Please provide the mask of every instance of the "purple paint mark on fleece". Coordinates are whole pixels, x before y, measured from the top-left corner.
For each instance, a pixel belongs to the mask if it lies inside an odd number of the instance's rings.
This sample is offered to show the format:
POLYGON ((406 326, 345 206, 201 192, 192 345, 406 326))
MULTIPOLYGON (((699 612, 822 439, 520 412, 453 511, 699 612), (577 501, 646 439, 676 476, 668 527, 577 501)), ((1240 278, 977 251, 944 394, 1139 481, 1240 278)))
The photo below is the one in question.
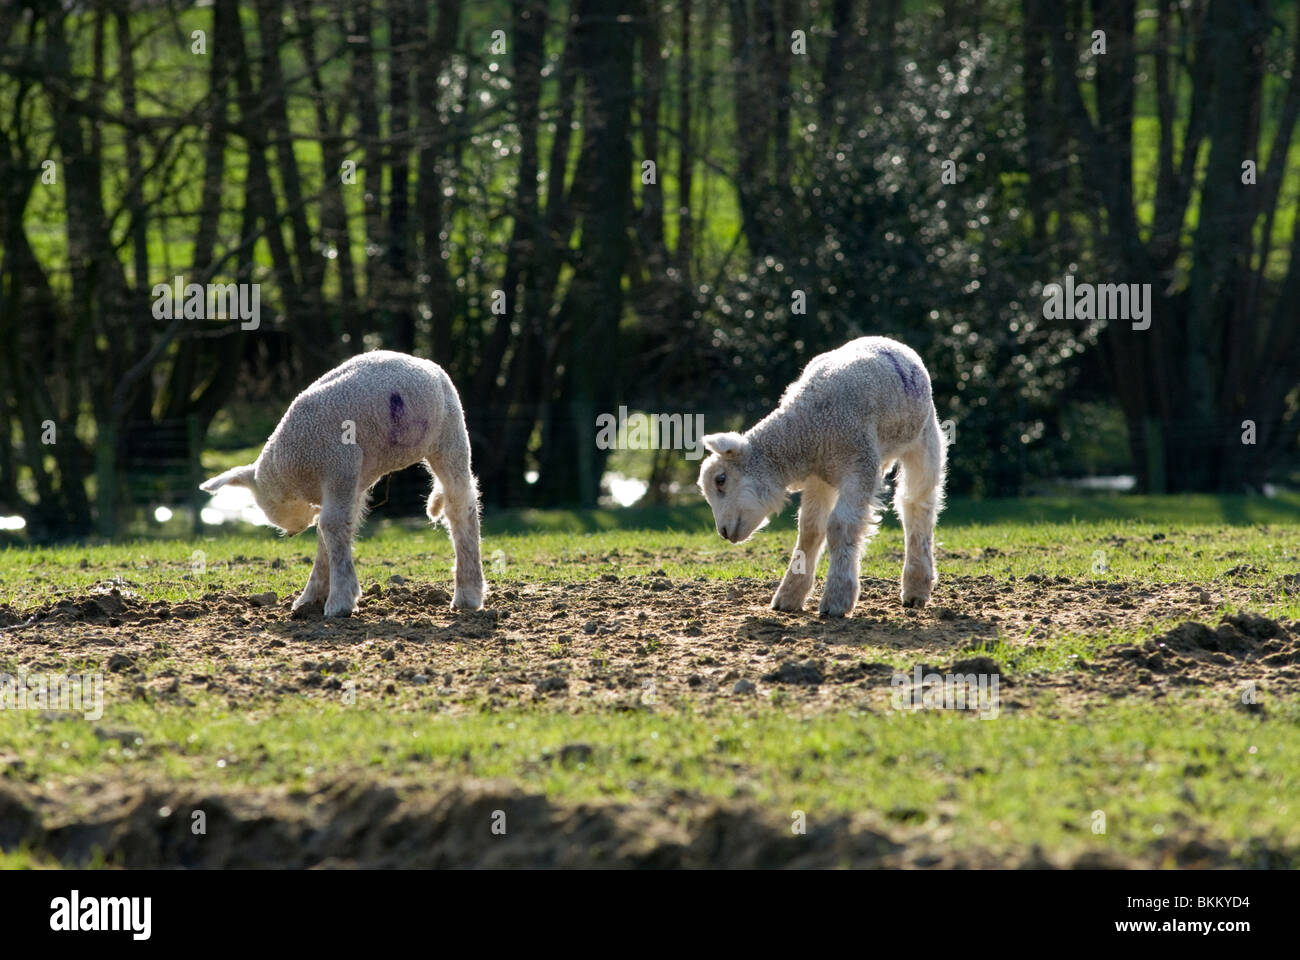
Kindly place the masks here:
POLYGON ((392 393, 389 398, 390 428, 388 435, 389 446, 398 446, 401 442, 400 434, 401 430, 400 420, 404 409, 404 403, 399 393, 392 393))
POLYGON ((884 350, 884 354, 891 363, 903 384, 905 393, 909 396, 920 396, 923 392, 921 381, 914 371, 907 370, 900 362, 896 354, 890 350, 884 350))
POLYGON ((388 440, 390 446, 415 447, 421 445, 428 432, 429 422, 427 418, 414 419, 405 416, 405 407, 404 402, 398 393, 392 393, 389 399, 390 425, 388 440))

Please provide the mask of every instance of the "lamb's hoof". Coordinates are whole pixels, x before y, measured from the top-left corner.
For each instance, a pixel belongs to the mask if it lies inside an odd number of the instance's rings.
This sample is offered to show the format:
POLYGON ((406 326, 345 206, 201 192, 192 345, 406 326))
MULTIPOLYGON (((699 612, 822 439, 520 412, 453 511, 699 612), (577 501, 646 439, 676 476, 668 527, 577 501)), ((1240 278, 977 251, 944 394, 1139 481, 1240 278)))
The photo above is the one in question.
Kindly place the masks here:
POLYGON ((811 585, 804 591, 792 591, 785 584, 781 584, 776 593, 772 594, 772 603, 767 605, 773 610, 779 610, 783 613, 803 613, 803 604, 809 597, 809 593, 813 592, 811 585))
POLYGON ((483 608, 483 591, 475 592, 456 590, 451 603, 451 610, 463 610, 476 611, 483 608))
POLYGON ((856 597, 849 599, 832 595, 830 597, 824 596, 819 607, 819 617, 831 619, 843 618, 850 615, 856 603, 856 597))
POLYGON ((323 607, 327 598, 323 595, 307 594, 305 592, 294 600, 291 610, 295 611, 301 608, 314 606, 319 607, 323 607))
POLYGON ((819 617, 826 619, 842 619, 846 617, 850 614, 852 608, 830 607, 824 604, 819 609, 819 617))
POLYGON ((858 599, 858 585, 855 579, 837 578, 833 580, 828 580, 819 605, 819 616, 826 618, 840 618, 850 615, 858 599))
POLYGON ((350 617, 357 611, 357 603, 356 599, 341 600, 328 601, 324 608, 324 616, 328 618, 335 617, 350 617))
POLYGON ((905 570, 900 582, 900 595, 903 608, 924 608, 930 599, 934 587, 937 582, 937 578, 932 571, 911 571, 905 570))
POLYGON ((295 605, 291 612, 291 619, 297 621, 307 620, 320 618, 323 614, 323 606, 320 602, 300 605, 295 605))
POLYGON ((769 606, 774 611, 797 613, 803 612, 805 604, 815 585, 814 577, 804 574, 793 574, 787 571, 776 591, 769 606))

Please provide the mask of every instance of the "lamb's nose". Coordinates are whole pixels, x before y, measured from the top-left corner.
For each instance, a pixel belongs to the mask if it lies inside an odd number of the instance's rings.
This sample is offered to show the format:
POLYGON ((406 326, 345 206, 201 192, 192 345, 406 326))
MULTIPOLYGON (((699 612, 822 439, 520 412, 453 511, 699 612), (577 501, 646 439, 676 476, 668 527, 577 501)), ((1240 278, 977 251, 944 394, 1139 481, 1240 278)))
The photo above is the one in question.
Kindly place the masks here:
POLYGON ((722 538, 727 539, 727 528, 724 526, 718 528, 718 532, 722 538))

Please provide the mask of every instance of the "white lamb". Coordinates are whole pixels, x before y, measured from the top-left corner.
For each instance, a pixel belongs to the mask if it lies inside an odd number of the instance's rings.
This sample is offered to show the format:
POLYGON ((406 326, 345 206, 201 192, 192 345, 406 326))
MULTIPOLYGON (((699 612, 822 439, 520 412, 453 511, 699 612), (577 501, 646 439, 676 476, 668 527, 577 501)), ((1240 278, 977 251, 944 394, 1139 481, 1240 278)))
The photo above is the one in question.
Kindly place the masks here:
POLYGON ((447 374, 435 363, 402 353, 376 350, 351 358, 307 387, 292 403, 255 462, 226 471, 200 485, 208 493, 228 484, 248 487, 268 520, 291 536, 318 522, 317 553, 307 584, 292 608, 323 602, 325 616, 351 616, 361 593, 352 559, 351 545, 364 515, 369 490, 383 476, 421 461, 434 473, 434 485, 427 504, 428 517, 435 522, 444 516, 452 537, 455 556, 453 609, 480 609, 487 589, 481 566, 478 488, 470 466, 470 446, 459 395, 447 374))
POLYGON ((750 538, 785 501, 786 492, 802 491, 797 543, 788 569, 770 604, 776 610, 799 612, 813 588, 817 563, 824 543, 829 544, 829 570, 819 612, 824 617, 849 616, 859 597, 859 566, 864 540, 876 531, 881 480, 896 461, 902 466, 893 501, 905 532, 905 557, 900 594, 905 606, 925 606, 936 582, 932 532, 943 501, 946 450, 932 399, 930 378, 919 356, 905 344, 883 337, 864 337, 814 358, 785 392, 777 409, 743 435, 732 432, 704 436, 703 442, 712 455, 702 463, 698 483, 712 509, 718 533, 735 544, 750 538))

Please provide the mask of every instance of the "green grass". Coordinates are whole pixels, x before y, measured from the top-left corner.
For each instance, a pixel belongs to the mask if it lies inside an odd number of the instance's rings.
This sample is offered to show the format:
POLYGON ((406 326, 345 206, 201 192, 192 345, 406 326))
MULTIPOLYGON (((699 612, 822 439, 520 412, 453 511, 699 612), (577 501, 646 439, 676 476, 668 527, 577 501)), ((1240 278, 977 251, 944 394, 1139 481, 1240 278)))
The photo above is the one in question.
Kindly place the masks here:
MULTIPOLYGON (((1239 565, 1250 564, 1264 571, 1300 571, 1300 498, 1201 497, 1107 497, 953 502, 939 520, 939 575, 1045 576, 1145 582, 1208 581, 1239 565)), ((672 578, 778 578, 791 546, 796 512, 790 505, 751 541, 737 548, 715 536, 707 504, 680 507, 615 510, 488 513, 483 522, 483 554, 489 580, 536 581, 591 579, 605 573, 645 575, 661 569, 672 578)), ((79 591, 118 576, 147 599, 182 600, 214 590, 290 593, 301 589, 315 546, 314 531, 286 540, 269 529, 246 527, 196 540, 141 540, 119 543, 0 549, 0 602, 26 607, 46 601, 54 591, 79 591)), ((368 525, 354 552, 363 582, 396 574, 419 580, 449 580, 453 556, 447 533, 418 520, 377 522, 368 525)), ((863 575, 895 579, 903 538, 890 512, 864 557, 863 575)))
MULTIPOLYGON (((142 701, 109 702, 100 721, 33 712, 0 714, 0 754, 17 754, 23 764, 2 774, 36 784, 106 779, 202 784, 206 788, 304 787, 341 778, 382 778, 435 786, 465 777, 505 778, 558 802, 654 800, 681 791, 718 801, 743 801, 785 818, 803 810, 810 823, 843 814, 859 814, 890 829, 938 831, 954 849, 1081 851, 1094 847, 1150 860, 1162 837, 1207 837, 1245 862, 1259 862, 1259 849, 1300 851, 1300 702, 1264 694, 1261 714, 1247 714, 1228 691, 1182 691, 1158 700, 1140 697, 1058 705, 1050 698, 989 720, 939 711, 892 711, 865 690, 860 704, 809 716, 781 710, 779 697, 729 701, 710 709, 685 700, 620 711, 594 705, 570 713, 543 702, 448 713, 399 696, 376 707, 289 696, 236 711, 223 699, 198 691, 192 706, 142 701), (576 742, 593 747, 585 763, 564 764, 559 750, 576 742), (95 729, 138 731, 141 743, 127 747, 95 729), (1106 835, 1091 831, 1095 810, 1106 815, 1106 835)), ((1300 620, 1300 599, 1275 588, 1280 575, 1300 570, 1300 503, 1293 499, 1124 497, 952 504, 941 524, 940 576, 1062 576, 1077 581, 1206 584, 1247 563, 1255 569, 1233 579, 1255 591, 1255 611, 1300 620)), ((706 510, 692 507, 649 511, 492 515, 486 517, 484 549, 490 580, 560 581, 663 571, 672 579, 776 578, 791 543, 792 509, 747 545, 730 546, 713 534, 706 510)), ((0 601, 24 607, 119 576, 147 599, 192 599, 212 590, 289 594, 302 587, 314 541, 246 531, 204 539, 0 550, 0 601), (196 549, 203 552, 204 572, 190 571, 196 549)), ((446 533, 416 523, 376 524, 356 548, 362 583, 398 573, 414 581, 447 581, 452 557, 446 533)), ((1032 626, 1009 625, 988 651, 1013 675, 1068 670, 1105 644, 1142 639, 1154 626, 1033 641, 1032 626)), ((896 579, 902 535, 887 521, 864 561, 863 575, 896 579)), ((0 867, 43 865, 21 850, 0 857, 0 867)))
POLYGON ((24 870, 57 868, 58 864, 45 857, 35 853, 24 847, 11 851, 0 850, 0 870, 24 870))
POLYGON ((745 801, 788 818, 801 809, 813 825, 820 818, 866 812, 883 822, 948 827, 953 845, 1010 851, 1034 843, 1065 853, 1093 845, 1134 857, 1165 833, 1206 832, 1238 852, 1259 841, 1273 846, 1300 845, 1300 767, 1300 704, 1282 704, 1268 723, 1231 709, 1190 702, 1164 705, 1120 704, 1093 711, 1083 723, 1016 714, 991 721, 947 713, 856 710, 796 720, 776 712, 696 714, 688 709, 576 715, 514 710, 463 717, 299 703, 236 715, 213 701, 182 712, 135 704, 112 710, 112 725, 143 732, 134 750, 97 737, 85 721, 21 718, 7 730, 12 748, 33 759, 23 776, 33 779, 107 777, 203 783, 212 789, 281 785, 297 788, 336 778, 397 778, 437 785, 461 777, 505 777, 560 801, 632 800, 684 790, 707 799, 745 801), (559 749, 574 742, 595 747, 584 763, 562 763, 559 749), (1107 815, 1107 835, 1093 835, 1090 820, 1098 809, 1107 815))

